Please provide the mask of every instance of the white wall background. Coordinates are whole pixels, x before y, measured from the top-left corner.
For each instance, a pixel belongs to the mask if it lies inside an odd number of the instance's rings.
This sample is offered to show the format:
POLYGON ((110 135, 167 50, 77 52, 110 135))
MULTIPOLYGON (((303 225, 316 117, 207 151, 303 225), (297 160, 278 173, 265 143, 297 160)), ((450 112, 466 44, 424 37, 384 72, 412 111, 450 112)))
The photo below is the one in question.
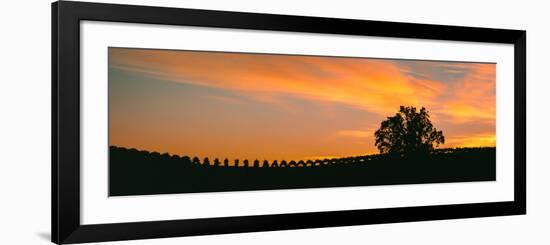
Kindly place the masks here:
MULTIPOLYGON (((404 0, 366 1, 341 0, 335 1, 301 0, 256 1, 252 0, 170 0, 158 1, 136 0, 120 0, 115 2, 195 8, 302 15, 458 25, 521 29, 527 30, 528 117, 527 121, 528 203, 528 215, 520 216, 406 223, 348 227, 222 235, 107 243, 103 244, 278 244, 303 242, 321 244, 364 244, 369 242, 375 244, 549 244, 550 208, 550 164, 546 145, 550 136, 546 129, 550 117, 546 106, 550 104, 550 77, 548 73, 550 50, 550 32, 546 24, 550 19, 545 1, 483 1, 471 0, 449 1, 425 0, 408 1, 404 0)), ((0 22, 0 116, 0 244, 49 244, 50 223, 50 1, 27 0, 23 1, 9 1, 3 4, 0 22)))

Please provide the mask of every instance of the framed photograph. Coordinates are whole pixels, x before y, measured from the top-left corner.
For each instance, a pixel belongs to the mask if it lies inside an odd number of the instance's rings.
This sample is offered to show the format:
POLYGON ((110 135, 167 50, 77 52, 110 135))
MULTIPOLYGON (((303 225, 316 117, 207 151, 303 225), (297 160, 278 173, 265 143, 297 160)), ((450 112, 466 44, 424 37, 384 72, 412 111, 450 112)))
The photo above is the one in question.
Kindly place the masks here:
POLYGON ((526 151, 526 31, 514 30, 218 11, 60 1, 52 4, 52 241, 59 244, 357 225, 526 214, 526 151))

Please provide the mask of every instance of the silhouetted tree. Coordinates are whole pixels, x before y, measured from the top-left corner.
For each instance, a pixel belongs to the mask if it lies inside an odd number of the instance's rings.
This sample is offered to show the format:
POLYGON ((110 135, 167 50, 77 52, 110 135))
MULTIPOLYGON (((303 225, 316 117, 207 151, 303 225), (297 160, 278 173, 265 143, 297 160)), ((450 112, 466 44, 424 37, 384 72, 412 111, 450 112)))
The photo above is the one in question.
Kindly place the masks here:
POLYGON ((243 162, 244 167, 248 167, 249 166, 249 162, 246 158, 243 162))
POLYGON ((193 164, 196 165, 200 165, 200 159, 199 158, 195 156, 192 161, 193 164))
POLYGON ((149 152, 144 150, 139 150, 141 151, 137 151, 137 154, 141 156, 142 157, 146 157, 150 154, 149 152))
POLYGON ((317 166, 315 167, 319 166, 322 166, 323 164, 323 160, 317 159, 316 159, 313 164, 313 166, 317 166))
POLYGON ((167 160, 170 159, 170 154, 166 153, 163 153, 161 156, 161 157, 163 160, 167 160))
MULTIPOLYGON (((149 156, 153 159, 160 159, 161 155, 159 152, 151 152, 149 156)), ((133 150, 135 149, 130 149, 133 150)))
POLYGON ((312 160, 307 160, 306 162, 306 166, 309 167, 313 167, 314 165, 312 160))
POLYGON ((292 159, 289 163, 289 167, 297 167, 297 165, 295 161, 293 160, 292 159))
POLYGON ((276 160, 275 159, 271 165, 271 167, 280 167, 278 165, 278 161, 276 160))
POLYGON ((215 158, 214 162, 214 166, 218 167, 220 164, 220 162, 218 158, 215 158))
POLYGON ((205 157, 203 161, 203 166, 210 166, 210 162, 208 157, 205 157))
POLYGON ((183 164, 188 165, 192 164, 191 163, 191 158, 190 160, 189 156, 183 156, 181 159, 183 163, 183 164))
POLYGON ((429 117, 428 111, 423 107, 418 111, 413 107, 407 107, 401 106, 399 112, 393 116, 382 122, 380 127, 375 133, 375 144, 381 153, 386 153, 404 155, 422 153, 426 153, 434 149, 434 143, 436 147, 440 144, 444 144, 444 137, 442 132, 433 127, 429 117))
POLYGON ((224 167, 228 167, 229 165, 229 161, 226 157, 224 160, 224 167))
POLYGON ((281 165, 280 163, 280 167, 287 167, 288 166, 286 160, 282 160, 281 165))
POLYGON ((234 162, 234 167, 238 167, 239 165, 239 159, 235 159, 234 162))
POLYGON ((258 166, 259 168, 260 164, 259 160, 255 159, 257 160, 254 160, 253 167, 257 168, 258 166))
POLYGON ((266 160, 264 160, 262 166, 262 167, 267 168, 269 167, 269 162, 266 160))
POLYGON ((302 160, 301 160, 295 165, 298 167, 305 167, 305 162, 302 160))

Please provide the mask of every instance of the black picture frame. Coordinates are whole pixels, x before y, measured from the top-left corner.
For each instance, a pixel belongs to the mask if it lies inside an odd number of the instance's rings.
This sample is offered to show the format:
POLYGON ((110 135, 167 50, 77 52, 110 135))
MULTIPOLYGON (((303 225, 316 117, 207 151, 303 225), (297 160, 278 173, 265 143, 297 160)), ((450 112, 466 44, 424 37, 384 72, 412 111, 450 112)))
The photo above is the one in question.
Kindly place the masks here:
POLYGON ((172 237, 198 235, 265 231, 402 222, 480 217, 526 214, 526 30, 512 30, 374 21, 281 15, 155 7, 61 1, 52 4, 52 166, 52 221, 52 242, 60 244, 172 237), (372 209, 357 210, 229 217, 86 225, 80 223, 80 47, 80 22, 84 20, 225 28, 314 33, 443 40, 514 44, 514 159, 514 201, 464 204, 372 209))

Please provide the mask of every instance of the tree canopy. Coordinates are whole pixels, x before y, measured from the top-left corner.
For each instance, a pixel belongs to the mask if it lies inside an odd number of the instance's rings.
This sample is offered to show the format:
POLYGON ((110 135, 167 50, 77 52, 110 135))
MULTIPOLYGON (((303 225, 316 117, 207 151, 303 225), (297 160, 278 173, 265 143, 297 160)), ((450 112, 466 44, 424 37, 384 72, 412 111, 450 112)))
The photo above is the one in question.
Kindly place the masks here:
POLYGON ((431 151, 440 144, 444 144, 445 139, 442 131, 438 131, 432 124, 427 110, 423 106, 419 111, 414 107, 409 107, 401 106, 398 113, 391 117, 389 117, 381 123, 380 127, 375 133, 375 146, 379 149, 380 153, 387 153, 401 155, 406 155, 422 153, 427 153, 431 151))

